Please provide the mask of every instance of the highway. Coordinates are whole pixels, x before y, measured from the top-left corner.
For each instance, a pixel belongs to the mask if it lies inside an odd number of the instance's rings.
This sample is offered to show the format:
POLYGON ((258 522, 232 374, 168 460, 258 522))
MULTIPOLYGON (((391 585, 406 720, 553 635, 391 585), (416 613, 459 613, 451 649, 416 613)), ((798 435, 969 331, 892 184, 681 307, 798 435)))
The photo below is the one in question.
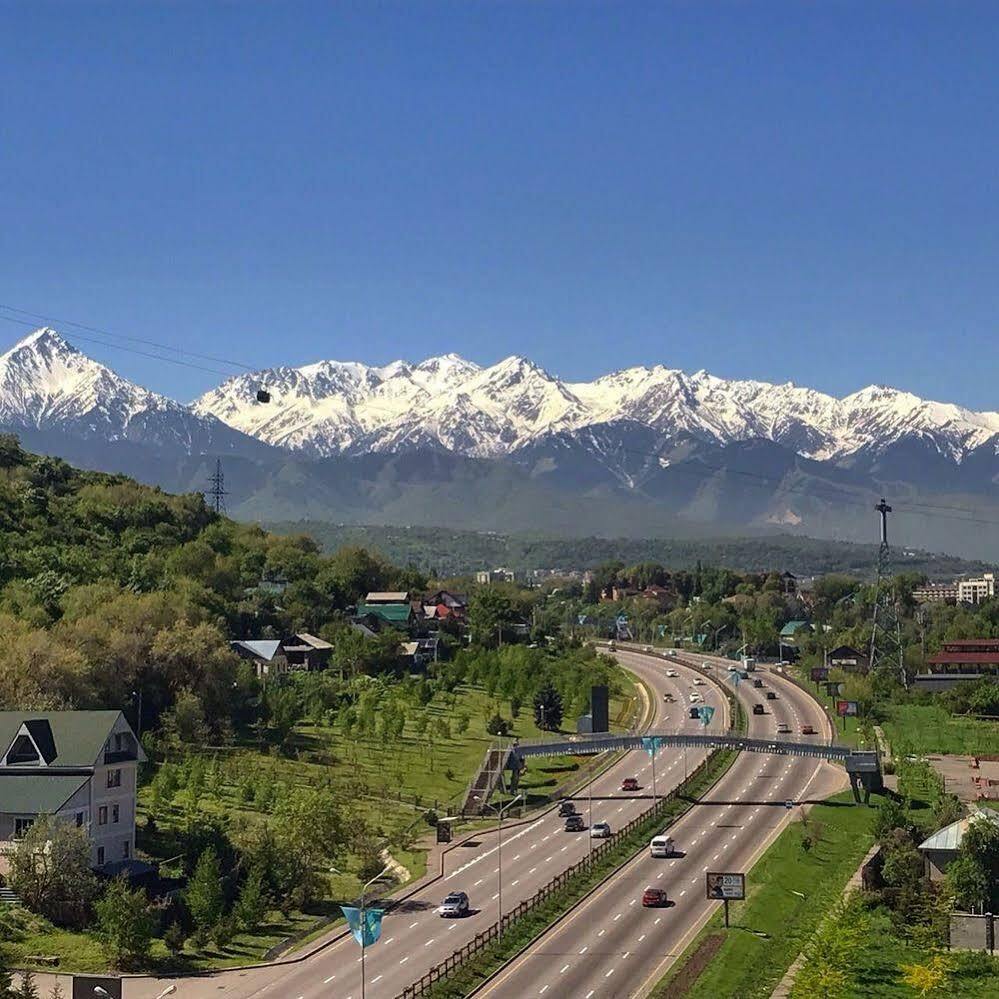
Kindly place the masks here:
MULTIPOLYGON (((669 829, 681 857, 654 860, 645 851, 475 995, 492 999, 519 999, 530 996, 572 996, 587 999, 646 996, 720 903, 705 899, 705 871, 747 871, 784 825, 798 815, 785 809, 785 799, 823 798, 844 785, 844 773, 826 762, 789 757, 743 754, 709 794, 669 829), (667 908, 642 908, 641 896, 646 886, 665 888, 671 903, 667 908)), ((762 691, 743 681, 736 690, 750 713, 752 703, 764 703, 767 715, 748 714, 750 735, 773 735, 779 722, 786 722, 797 735, 805 723, 813 725, 820 739, 830 740, 832 733, 827 718, 815 701, 785 678, 765 672, 757 673, 778 695, 777 701, 764 701, 762 691)))
MULTIPOLYGON (((392 999, 429 969, 497 920, 499 887, 497 832, 494 826, 446 854, 445 875, 408 898, 385 917, 380 941, 366 949, 366 999, 392 999), (436 910, 445 894, 459 889, 469 893, 472 915, 459 919, 443 919, 436 910)), ((182 980, 185 999, 272 999, 361 999, 359 948, 351 937, 333 943, 301 963, 250 969, 182 980)), ((589 832, 566 833, 554 807, 522 824, 505 820, 502 841, 502 899, 505 912, 535 892, 565 868, 581 859, 590 848, 589 832)), ((702 730, 699 720, 689 718, 689 693, 695 688, 716 711, 710 728, 723 730, 729 727, 727 699, 713 683, 693 688, 694 670, 634 652, 618 651, 619 661, 648 685, 655 699, 652 726, 702 730), (664 675, 669 667, 679 672, 675 679, 664 675), (663 699, 668 691, 676 700, 671 705, 663 699)), ((644 754, 630 753, 592 782, 592 820, 608 822, 614 830, 648 808, 652 784, 651 760, 644 754), (621 782, 625 776, 636 776, 642 788, 636 796, 620 792, 621 782)), ((661 755, 656 759, 656 789, 661 795, 677 785, 705 754, 689 750, 687 754, 661 755)), ((150 999, 178 979, 130 979, 125 986, 125 999, 150 999)), ((585 790, 576 796, 577 808, 588 821, 589 801, 585 790)))

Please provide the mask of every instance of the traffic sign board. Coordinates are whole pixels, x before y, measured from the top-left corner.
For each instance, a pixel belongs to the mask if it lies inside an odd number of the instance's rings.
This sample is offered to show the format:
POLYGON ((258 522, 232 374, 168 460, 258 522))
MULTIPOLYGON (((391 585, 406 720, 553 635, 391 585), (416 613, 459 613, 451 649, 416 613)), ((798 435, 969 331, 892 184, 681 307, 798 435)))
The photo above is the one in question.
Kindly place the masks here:
POLYGON ((711 899, 736 900, 745 898, 745 874, 738 872, 706 872, 706 898, 711 899))

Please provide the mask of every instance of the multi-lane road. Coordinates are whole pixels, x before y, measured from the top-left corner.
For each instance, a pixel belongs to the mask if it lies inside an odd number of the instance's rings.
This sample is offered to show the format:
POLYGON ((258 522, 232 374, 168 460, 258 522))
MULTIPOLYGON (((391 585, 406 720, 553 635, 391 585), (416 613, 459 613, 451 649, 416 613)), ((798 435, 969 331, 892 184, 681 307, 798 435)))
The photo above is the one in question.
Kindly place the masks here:
MULTIPOLYGON (((504 822, 501 851, 493 827, 447 853, 444 876, 410 896, 385 917, 381 940, 366 950, 366 999, 390 999, 497 919, 500 888, 500 854, 502 858, 502 897, 504 912, 530 896, 562 870, 581 859, 590 848, 589 831, 568 833, 554 808, 523 823, 504 822), (473 914, 461 919, 443 919, 436 910, 446 893, 460 890, 469 893, 473 914)), ((356 942, 349 938, 335 941, 302 962, 235 971, 182 981, 184 999, 360 999, 360 964, 356 942)), ((576 802, 585 819, 608 823, 614 830, 647 809, 652 788, 651 760, 643 754, 631 753, 605 771, 576 802), (637 776, 642 787, 637 796, 621 793, 624 776, 637 776)), ((628 651, 619 651, 616 656, 646 685, 654 699, 651 723, 655 728, 701 729, 700 722, 689 718, 689 696, 696 673, 682 665, 628 651), (675 678, 666 675, 667 668, 679 673, 675 678)), ((656 789, 661 795, 677 785, 705 754, 690 750, 656 758, 656 789)), ((727 699, 711 682, 695 688, 716 711, 710 729, 723 730, 729 726, 727 699)), ((126 999, 148 999, 159 994, 172 980, 132 979, 125 986, 126 999)), ((504 995, 521 994, 516 986, 504 987, 504 995)), ((554 994, 573 994, 553 987, 554 994)))
MULTIPOLYGON (((720 903, 705 899, 705 871, 747 871, 796 810, 788 811, 785 802, 824 797, 843 785, 843 773, 828 763, 795 757, 742 754, 711 792, 669 829, 682 856, 656 860, 644 852, 475 995, 492 999, 519 999, 530 996, 573 996, 585 999, 646 996, 720 903), (664 908, 642 908, 641 896, 647 885, 666 889, 671 904, 664 908)), ((778 724, 785 722, 798 740, 803 726, 812 724, 820 739, 831 739, 832 732, 823 711, 812 698, 784 678, 765 672, 757 673, 778 696, 774 701, 763 700, 764 692, 743 681, 736 690, 749 712, 753 703, 764 703, 766 715, 749 714, 749 735, 775 735, 778 724)), ((718 661, 718 675, 724 675, 724 661, 718 661)))

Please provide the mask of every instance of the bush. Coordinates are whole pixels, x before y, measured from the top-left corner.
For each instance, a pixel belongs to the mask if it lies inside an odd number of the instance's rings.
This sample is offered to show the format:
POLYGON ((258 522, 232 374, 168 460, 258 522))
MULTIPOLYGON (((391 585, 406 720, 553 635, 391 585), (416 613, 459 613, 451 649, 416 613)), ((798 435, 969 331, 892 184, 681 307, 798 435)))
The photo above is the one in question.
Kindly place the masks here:
POLYGON ((497 713, 488 720, 486 727, 486 732, 491 735, 503 737, 509 736, 512 727, 510 722, 497 713))

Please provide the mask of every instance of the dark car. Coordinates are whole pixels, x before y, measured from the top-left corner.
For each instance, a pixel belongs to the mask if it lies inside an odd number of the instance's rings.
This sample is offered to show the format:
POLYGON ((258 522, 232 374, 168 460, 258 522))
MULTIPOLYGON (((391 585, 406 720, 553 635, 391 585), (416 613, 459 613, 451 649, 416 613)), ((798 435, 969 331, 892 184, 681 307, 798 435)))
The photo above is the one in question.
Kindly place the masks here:
POLYGON ((569 799, 561 799, 559 806, 558 813, 560 817, 566 817, 576 813, 575 803, 569 799))
POLYGON ((700 718, 700 710, 698 706, 694 706, 689 709, 689 718, 700 718))
POLYGON ((573 832, 578 832, 582 831, 586 828, 582 816, 575 813, 566 818, 564 826, 564 831, 573 832))
POLYGON ((763 715, 765 712, 764 706, 759 703, 755 703, 752 708, 752 713, 755 715, 763 715))
POLYGON ((777 700, 777 694, 773 691, 767 691, 765 695, 767 700, 777 700))
POLYGON ((642 905, 645 907, 661 907, 668 904, 668 897, 666 891, 663 889, 653 887, 649 887, 644 890, 642 897, 642 905))
POLYGON ((637 777, 627 777, 622 781, 621 788, 622 791, 631 792, 639 790, 639 783, 637 777))
POLYGON ((763 688, 763 680, 759 678, 754 678, 753 683, 753 688, 763 688))

